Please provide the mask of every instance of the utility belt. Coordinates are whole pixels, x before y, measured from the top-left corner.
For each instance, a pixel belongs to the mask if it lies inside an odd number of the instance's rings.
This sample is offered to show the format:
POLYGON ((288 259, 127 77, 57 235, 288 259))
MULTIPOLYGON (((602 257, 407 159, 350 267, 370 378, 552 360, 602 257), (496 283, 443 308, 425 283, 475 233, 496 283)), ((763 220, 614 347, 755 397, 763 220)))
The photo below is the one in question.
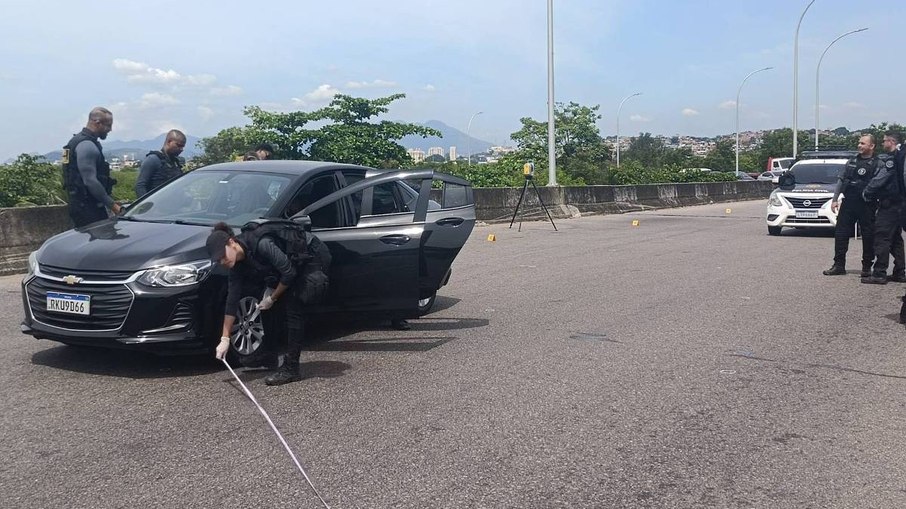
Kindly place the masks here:
POLYGON ((904 204, 904 198, 900 196, 886 196, 878 199, 878 206, 881 208, 889 208, 902 207, 904 204))

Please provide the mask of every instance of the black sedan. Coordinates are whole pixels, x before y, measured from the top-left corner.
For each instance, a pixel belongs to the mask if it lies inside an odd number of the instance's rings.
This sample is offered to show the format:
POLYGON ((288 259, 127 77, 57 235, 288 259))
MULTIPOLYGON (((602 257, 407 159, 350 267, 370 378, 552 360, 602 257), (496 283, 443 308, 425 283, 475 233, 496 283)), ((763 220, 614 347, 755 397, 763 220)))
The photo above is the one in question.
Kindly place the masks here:
MULTIPOLYGON (((328 302, 308 310, 312 314, 345 313, 414 318, 430 311, 439 288, 449 280, 452 263, 474 227, 475 213, 472 189, 466 180, 428 170, 381 171, 359 166, 309 161, 252 161, 212 165, 188 173, 136 201, 119 217, 62 233, 46 241, 29 259, 29 271, 21 284, 25 316, 21 328, 26 334, 63 343, 140 348, 170 352, 197 352, 211 348, 220 334, 227 273, 209 261, 204 244, 213 224, 223 221, 237 229, 250 220, 262 217, 310 217, 313 232, 330 248, 333 259, 328 302)), ((240 304, 240 313, 231 339, 235 355, 250 355, 260 346, 265 330, 256 307, 261 288, 249 288, 240 304)))

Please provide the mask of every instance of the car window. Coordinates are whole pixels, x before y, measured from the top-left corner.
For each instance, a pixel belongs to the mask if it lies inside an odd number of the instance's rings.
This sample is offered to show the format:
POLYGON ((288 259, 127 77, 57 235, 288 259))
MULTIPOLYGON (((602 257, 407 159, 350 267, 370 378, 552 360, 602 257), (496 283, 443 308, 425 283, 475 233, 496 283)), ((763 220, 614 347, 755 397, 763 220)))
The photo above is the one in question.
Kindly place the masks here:
POLYGON ((236 226, 268 213, 274 202, 287 188, 291 179, 284 175, 250 172, 216 172, 200 171, 190 173, 142 198, 123 216, 127 218, 149 221, 181 221, 208 224, 213 224, 220 221, 236 226))
MULTIPOLYGON (((339 189, 335 176, 331 174, 316 177, 305 184, 297 191, 284 210, 283 217, 290 217, 309 205, 339 189)), ((313 228, 331 228, 343 226, 340 204, 339 201, 327 205, 312 212, 310 216, 313 228)))
MULTIPOLYGON (((365 177, 365 172, 354 170, 342 170, 342 174, 346 182, 346 186, 354 184, 364 179, 365 177)), ((353 204, 354 223, 357 223, 361 213, 363 195, 363 191, 359 191, 349 196, 353 204)))
POLYGON ((441 205, 444 209, 460 207, 466 206, 470 204, 471 200, 469 196, 469 187, 454 183, 444 182, 441 205))
POLYGON ((396 182, 388 182, 373 187, 372 206, 372 215, 380 215, 400 213, 410 211, 405 202, 401 200, 400 193, 396 182))
POLYGON ((796 184, 833 184, 837 182, 838 176, 845 166, 845 162, 836 164, 806 164, 796 165, 790 170, 795 178, 796 184))

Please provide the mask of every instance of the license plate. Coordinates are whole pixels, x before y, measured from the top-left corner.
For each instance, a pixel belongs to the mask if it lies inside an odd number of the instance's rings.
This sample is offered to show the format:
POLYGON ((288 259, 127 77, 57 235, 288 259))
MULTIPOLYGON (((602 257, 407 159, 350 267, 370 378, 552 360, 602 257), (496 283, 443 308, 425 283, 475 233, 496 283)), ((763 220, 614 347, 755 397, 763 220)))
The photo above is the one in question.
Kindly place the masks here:
POLYGON ((65 293, 48 292, 46 296, 48 312, 71 314, 86 315, 90 314, 90 295, 69 294, 65 293))
POLYGON ((797 211, 796 213, 796 217, 799 218, 818 218, 818 211, 797 211))

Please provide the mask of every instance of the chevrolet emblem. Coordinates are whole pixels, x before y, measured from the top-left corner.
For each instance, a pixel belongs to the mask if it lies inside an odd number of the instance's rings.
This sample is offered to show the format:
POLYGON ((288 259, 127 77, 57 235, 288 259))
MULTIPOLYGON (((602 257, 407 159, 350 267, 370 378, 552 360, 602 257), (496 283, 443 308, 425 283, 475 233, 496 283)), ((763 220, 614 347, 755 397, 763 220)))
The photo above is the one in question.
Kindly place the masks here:
POLYGON ((79 283, 83 281, 83 278, 73 275, 68 275, 62 278, 62 279, 65 283, 69 285, 73 285, 79 283))

